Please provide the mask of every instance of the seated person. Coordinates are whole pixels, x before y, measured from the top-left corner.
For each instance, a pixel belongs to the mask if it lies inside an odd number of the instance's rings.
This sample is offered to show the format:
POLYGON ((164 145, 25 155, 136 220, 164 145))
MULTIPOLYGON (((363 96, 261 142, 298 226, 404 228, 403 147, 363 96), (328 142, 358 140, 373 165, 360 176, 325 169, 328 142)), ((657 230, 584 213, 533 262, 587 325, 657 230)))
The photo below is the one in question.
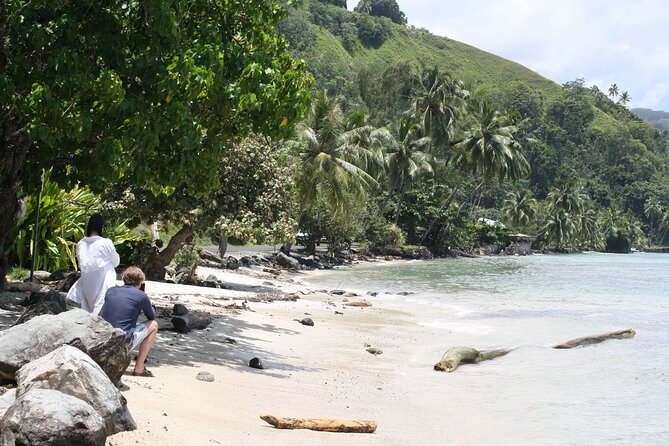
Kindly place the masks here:
POLYGON ((122 276, 124 285, 112 287, 106 292, 105 299, 106 300, 99 315, 114 327, 125 331, 128 343, 132 342, 132 349, 139 347, 139 351, 137 355, 133 372, 133 376, 153 376, 151 372, 144 367, 144 363, 153 344, 158 330, 158 325, 156 321, 156 311, 149 298, 141 288, 144 284, 145 276, 141 269, 133 266, 126 269, 122 276), (148 320, 138 325, 136 324, 141 310, 148 320))

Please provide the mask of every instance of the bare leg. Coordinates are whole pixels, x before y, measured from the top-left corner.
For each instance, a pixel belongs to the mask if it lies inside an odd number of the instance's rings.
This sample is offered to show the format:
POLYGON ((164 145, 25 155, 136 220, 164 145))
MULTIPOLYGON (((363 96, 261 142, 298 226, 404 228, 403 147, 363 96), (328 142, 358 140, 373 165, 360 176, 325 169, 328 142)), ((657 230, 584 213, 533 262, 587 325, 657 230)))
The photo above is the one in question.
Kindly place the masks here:
POLYGON ((153 344, 157 334, 158 328, 158 323, 154 320, 144 322, 148 329, 148 333, 147 337, 143 340, 139 346, 139 349, 133 372, 133 374, 141 374, 144 370, 144 364, 150 350, 153 344))

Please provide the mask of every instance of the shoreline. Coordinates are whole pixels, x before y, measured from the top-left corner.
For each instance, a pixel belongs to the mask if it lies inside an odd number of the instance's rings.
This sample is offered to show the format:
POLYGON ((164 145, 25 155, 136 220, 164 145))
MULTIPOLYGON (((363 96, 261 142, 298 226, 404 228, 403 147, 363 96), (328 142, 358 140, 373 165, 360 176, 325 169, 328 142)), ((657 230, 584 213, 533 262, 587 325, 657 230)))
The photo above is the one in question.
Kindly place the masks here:
POLYGON ((239 444, 249 441, 253 444, 306 445, 318 441, 325 445, 354 444, 399 444, 389 428, 393 422, 385 421, 378 411, 390 401, 396 401, 399 388, 390 384, 396 379, 390 365, 402 360, 387 344, 392 331, 416 327, 409 313, 383 307, 374 296, 337 296, 316 291, 313 286, 297 282, 313 273, 303 271, 277 278, 265 273, 233 272, 199 267, 198 272, 203 275, 214 274, 227 284, 236 282, 252 291, 224 290, 147 282, 147 291, 156 305, 183 303, 193 309, 206 309, 219 315, 207 329, 195 331, 185 335, 169 332, 160 332, 147 364, 157 377, 149 379, 124 376, 124 395, 139 427, 136 431, 117 434, 108 439, 107 445, 125 446, 149 439, 152 444, 170 445, 239 444), (293 417, 367 419, 379 421, 379 431, 372 435, 276 430, 258 418, 264 414, 293 417), (254 287, 276 287, 278 294, 299 294, 297 301, 246 302, 246 310, 227 310, 211 306, 211 302, 243 301, 257 292, 254 287), (347 307, 343 299, 364 299, 372 303, 371 308, 347 307), (194 377, 201 371, 208 371, 216 377, 213 383, 197 381, 194 377), (248 361, 254 357, 260 358, 266 369, 258 370, 248 367, 248 361), (378 356, 367 353, 365 345, 381 348, 385 352, 378 356), (316 324, 312 327, 301 325, 297 320, 309 316, 316 324), (226 343, 225 338, 235 339, 235 344, 226 343))
MULTIPOLYGON (((139 429, 110 436, 106 445, 126 446, 141 443, 168 445, 244 444, 303 445, 360 445, 455 444, 460 445, 497 444, 558 444, 555 436, 540 437, 546 424, 545 412, 554 410, 553 401, 572 408, 559 423, 578 420, 579 406, 571 407, 571 400, 583 398, 583 392, 602 399, 597 387, 583 386, 589 376, 600 372, 600 361, 592 361, 590 356, 628 354, 637 343, 612 343, 566 353, 548 348, 556 341, 603 332, 607 322, 599 319, 501 316, 485 320, 483 330, 479 318, 458 320, 458 298, 433 305, 386 289, 360 290, 357 282, 346 279, 348 270, 361 266, 374 268, 415 262, 378 260, 374 262, 360 262, 342 270, 341 294, 330 294, 313 278, 323 274, 338 275, 330 270, 302 271, 278 275, 254 269, 227 270, 199 267, 198 275, 214 274, 226 284, 227 290, 148 281, 146 290, 156 305, 163 308, 182 303, 192 310, 206 310, 217 316, 208 328, 184 334, 161 330, 146 365, 156 378, 139 378, 124 374, 122 392, 139 429), (277 430, 258 418, 266 414, 289 417, 373 420, 379 425, 375 434, 350 434, 277 430), (452 374, 437 373, 432 368, 448 348, 460 345, 484 349, 517 348, 512 359, 465 367, 452 374), (198 381, 195 377, 202 370, 214 374, 215 382, 198 381), (349 307, 344 300, 367 300, 372 307, 349 307), (260 358, 266 369, 254 370, 247 365, 252 357, 260 358), (510 421, 517 416, 526 416, 531 428, 510 421), (536 372, 550 368, 553 379, 548 381, 536 372), (316 325, 307 327, 296 321, 308 316, 316 325), (382 350, 380 356, 367 353, 368 346, 382 350), (266 296, 280 297, 273 301, 266 296)), ((498 311, 504 307, 494 306, 486 311, 498 311)), ((0 321, 8 314, 0 311, 0 321)))

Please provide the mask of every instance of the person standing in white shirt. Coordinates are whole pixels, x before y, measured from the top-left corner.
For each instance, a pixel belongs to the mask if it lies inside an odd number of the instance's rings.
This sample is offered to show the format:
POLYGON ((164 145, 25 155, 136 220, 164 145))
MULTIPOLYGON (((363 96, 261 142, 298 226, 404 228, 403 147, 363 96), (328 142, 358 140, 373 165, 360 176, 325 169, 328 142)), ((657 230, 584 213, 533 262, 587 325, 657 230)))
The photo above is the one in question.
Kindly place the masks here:
POLYGON ((114 247, 113 243, 110 239, 104 238, 105 220, 100 214, 95 214, 90 217, 86 230, 86 236, 77 245, 76 252, 81 276, 68 292, 67 298, 76 302, 85 310, 95 315, 99 314, 103 306, 107 290, 116 285, 116 274, 115 267, 119 265, 120 258, 114 247))

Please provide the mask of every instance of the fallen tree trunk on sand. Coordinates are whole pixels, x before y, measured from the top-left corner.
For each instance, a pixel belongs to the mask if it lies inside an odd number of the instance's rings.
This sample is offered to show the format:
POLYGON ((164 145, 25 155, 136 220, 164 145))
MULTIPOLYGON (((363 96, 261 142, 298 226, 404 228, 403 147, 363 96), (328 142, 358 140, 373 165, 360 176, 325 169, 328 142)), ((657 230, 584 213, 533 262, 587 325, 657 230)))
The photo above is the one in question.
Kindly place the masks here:
POLYGON ((609 339, 622 339, 635 337, 636 332, 632 329, 625 330, 594 336, 577 338, 554 346, 555 349, 568 349, 600 343, 609 339))
POLYGON ((204 329, 212 322, 212 318, 210 314, 197 312, 189 312, 185 314, 173 317, 171 321, 176 331, 182 333, 187 333, 194 329, 204 329))
POLYGON ((260 418, 278 429, 306 429, 319 431, 336 432, 363 433, 374 433, 378 425, 373 421, 364 421, 311 418, 299 419, 293 418, 277 417, 270 415, 262 415, 260 418))
POLYGON ((439 362, 433 368, 438 371, 452 372, 457 368, 460 363, 478 363, 482 361, 493 359, 505 355, 511 351, 511 349, 494 350, 486 351, 479 351, 473 348, 465 347, 456 347, 450 349, 444 354, 439 362))

